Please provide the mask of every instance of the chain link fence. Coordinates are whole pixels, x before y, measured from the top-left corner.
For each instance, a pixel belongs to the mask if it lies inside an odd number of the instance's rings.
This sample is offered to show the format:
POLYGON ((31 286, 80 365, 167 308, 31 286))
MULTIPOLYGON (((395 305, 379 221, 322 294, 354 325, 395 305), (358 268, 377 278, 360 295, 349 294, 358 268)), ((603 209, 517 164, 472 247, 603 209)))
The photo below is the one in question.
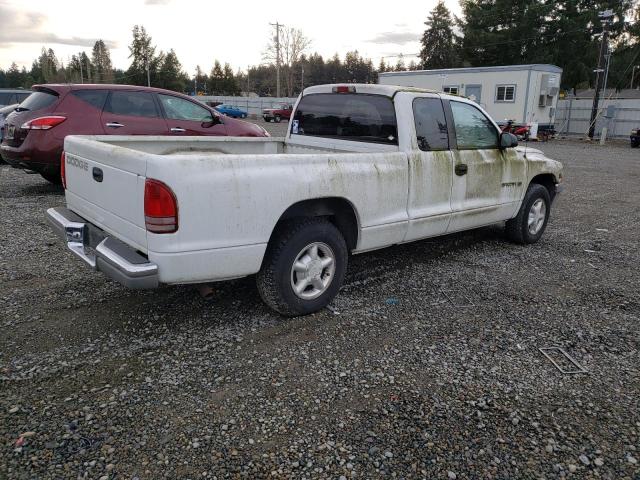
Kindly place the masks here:
MULTIPOLYGON (((601 99, 597 119, 595 125, 595 136, 600 136, 602 129, 606 126, 608 131, 607 137, 627 138, 633 128, 640 128, 640 99, 601 99)), ((593 98, 581 98, 558 100, 555 124, 556 131, 561 135, 578 136, 585 136, 589 129, 593 98)))
POLYGON ((202 102, 218 102, 239 108, 247 112, 249 117, 254 118, 258 118, 262 116, 262 109, 275 108, 282 104, 289 104, 293 105, 297 101, 297 97, 290 98, 288 97, 251 97, 229 96, 197 96, 196 99, 202 102))

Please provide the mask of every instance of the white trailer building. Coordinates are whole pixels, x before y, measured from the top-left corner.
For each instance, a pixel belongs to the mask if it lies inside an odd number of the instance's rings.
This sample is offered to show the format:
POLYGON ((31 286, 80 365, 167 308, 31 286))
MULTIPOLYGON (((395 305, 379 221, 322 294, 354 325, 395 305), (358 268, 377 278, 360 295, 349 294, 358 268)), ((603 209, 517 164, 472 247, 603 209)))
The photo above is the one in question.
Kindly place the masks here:
POLYGON ((537 123, 540 128, 547 128, 554 124, 562 69, 553 65, 541 64, 463 68, 392 72, 379 73, 379 84, 408 86, 431 89, 464 96, 474 100, 484 108, 497 122, 502 123, 509 119, 521 124, 537 123))

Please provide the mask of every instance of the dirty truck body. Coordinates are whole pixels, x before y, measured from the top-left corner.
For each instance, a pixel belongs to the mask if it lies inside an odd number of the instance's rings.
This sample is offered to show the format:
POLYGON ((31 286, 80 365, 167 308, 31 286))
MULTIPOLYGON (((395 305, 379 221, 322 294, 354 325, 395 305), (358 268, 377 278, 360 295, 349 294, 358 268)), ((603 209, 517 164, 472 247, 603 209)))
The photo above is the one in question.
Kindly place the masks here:
POLYGON ((547 224, 550 208, 561 182, 561 164, 530 148, 525 152, 509 134, 501 134, 499 128, 476 104, 465 99, 422 90, 377 85, 325 86, 308 87, 297 102, 286 138, 146 137, 66 137, 64 173, 67 207, 50 209, 46 214, 71 251, 90 266, 131 288, 151 288, 163 284, 208 283, 256 274, 261 296, 269 306, 286 315, 306 314, 324 307, 336 295, 343 279, 349 253, 358 253, 505 221, 510 237, 522 243, 536 242, 547 224))

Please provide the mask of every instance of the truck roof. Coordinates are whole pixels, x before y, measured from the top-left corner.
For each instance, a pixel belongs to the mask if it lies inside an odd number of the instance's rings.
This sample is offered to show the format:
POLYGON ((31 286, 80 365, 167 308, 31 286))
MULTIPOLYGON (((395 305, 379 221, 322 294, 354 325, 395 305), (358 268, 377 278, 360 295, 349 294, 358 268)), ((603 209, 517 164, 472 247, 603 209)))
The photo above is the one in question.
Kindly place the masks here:
POLYGON ((322 93, 333 93, 335 87, 345 87, 354 88, 356 93, 372 94, 381 95, 392 97, 399 92, 431 93, 434 94, 443 95, 443 93, 435 90, 425 89, 413 87, 375 84, 368 84, 350 83, 348 84, 332 84, 320 85, 309 87, 304 90, 303 95, 322 93))

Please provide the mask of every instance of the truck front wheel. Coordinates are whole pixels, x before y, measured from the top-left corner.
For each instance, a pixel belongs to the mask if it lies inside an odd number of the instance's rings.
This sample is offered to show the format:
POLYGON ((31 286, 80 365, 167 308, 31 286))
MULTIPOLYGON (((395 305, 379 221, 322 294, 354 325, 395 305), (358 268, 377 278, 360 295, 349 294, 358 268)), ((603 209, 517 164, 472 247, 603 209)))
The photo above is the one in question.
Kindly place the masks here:
POLYGON ((536 243, 540 239, 546 228, 549 219, 551 203, 549 192, 543 185, 533 183, 529 185, 519 211, 516 217, 506 222, 506 233, 509 239, 517 243, 526 244, 536 243))
POLYGON ((274 118, 274 120, 276 123, 280 123, 281 121, 281 117, 280 115, 276 115, 274 118))
POLYGON ((345 276, 348 254, 346 243, 340 231, 328 220, 321 218, 305 218, 289 221, 280 226, 269 243, 261 269, 257 276, 257 287, 264 302, 270 307, 285 316, 296 316, 309 314, 324 308, 337 294, 345 276))

